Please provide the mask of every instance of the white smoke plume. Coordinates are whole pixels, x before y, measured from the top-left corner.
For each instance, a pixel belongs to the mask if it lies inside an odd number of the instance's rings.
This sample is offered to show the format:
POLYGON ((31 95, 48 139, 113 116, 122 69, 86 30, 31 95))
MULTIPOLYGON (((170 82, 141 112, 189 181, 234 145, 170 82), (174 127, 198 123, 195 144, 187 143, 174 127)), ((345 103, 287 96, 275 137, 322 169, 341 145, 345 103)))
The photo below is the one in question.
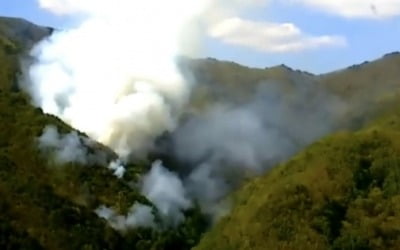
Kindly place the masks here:
POLYGON ((55 162, 58 164, 74 163, 78 163, 84 165, 92 165, 96 164, 101 165, 105 165, 107 161, 107 156, 105 152, 100 150, 89 150, 89 147, 93 146, 95 142, 88 138, 83 136, 78 135, 78 133, 74 131, 70 133, 66 134, 60 134, 56 126, 48 125, 50 126, 45 127, 41 136, 38 138, 39 148, 44 151, 50 150, 54 154, 55 162))
POLYGON ((55 32, 48 38, 37 45, 30 53, 36 62, 27 70, 23 87, 32 95, 34 104, 41 107, 44 112, 55 115, 73 127, 88 134, 91 138, 113 148, 124 161, 131 153, 141 156, 151 148, 155 138, 164 132, 173 130, 190 93, 191 85, 176 66, 176 59, 182 55, 193 55, 200 50, 202 38, 207 32, 208 27, 247 5, 254 5, 258 0, 246 1, 240 0, 226 1, 198 0, 194 1, 180 0, 116 0, 38 0, 40 7, 57 14, 71 16, 76 23, 74 27, 55 32))
MULTIPOLYGON (((139 187, 142 195, 152 202, 157 209, 162 225, 157 226, 151 207, 142 204, 136 203, 133 205, 127 215, 120 215, 111 208, 101 206, 94 212, 100 217, 106 219, 111 226, 116 229, 122 231, 129 229, 138 227, 155 228, 159 229, 164 228, 175 227, 182 223, 185 218, 183 212, 191 207, 192 203, 186 193, 185 187, 179 177, 174 173, 170 171, 163 166, 161 161, 155 161, 152 165, 151 170, 143 177, 139 187)), ((116 166, 112 169, 117 169, 120 167, 118 162, 114 162, 110 164, 116 166)))
POLYGON ((95 212, 98 216, 105 219, 110 225, 112 227, 117 230, 121 231, 125 231, 131 229, 139 227, 150 228, 156 228, 155 219, 151 207, 139 203, 135 203, 130 209, 126 216, 118 214, 116 211, 103 205, 96 209, 95 212))
POLYGON ((113 171, 115 176, 120 179, 123 178, 124 174, 125 174, 126 170, 123 164, 122 165, 122 161, 118 159, 118 160, 113 161, 112 160, 108 166, 109 169, 113 171))
POLYGON ((184 219, 183 211, 191 207, 192 203, 187 194, 182 182, 178 176, 164 167, 161 161, 155 161, 149 173, 144 176, 141 187, 141 193, 155 205, 163 218, 165 224, 172 226, 176 226, 181 223, 184 219))
POLYGON ((116 1, 106 0, 99 1, 87 0, 67 0, 61 1, 41 0, 41 6, 61 14, 76 14, 80 24, 73 28, 56 32, 50 37, 36 46, 30 54, 37 60, 29 69, 28 76, 29 81, 24 87, 28 89, 32 96, 35 104, 39 106, 46 112, 57 116, 72 126, 86 133, 92 138, 114 149, 124 159, 132 153, 139 155, 151 147, 153 139, 165 131, 172 131, 190 90, 190 85, 184 78, 176 65, 176 59, 183 52, 181 48, 186 39, 182 32, 207 8, 208 0, 191 1, 181 0, 162 1, 158 0, 120 0, 116 1))

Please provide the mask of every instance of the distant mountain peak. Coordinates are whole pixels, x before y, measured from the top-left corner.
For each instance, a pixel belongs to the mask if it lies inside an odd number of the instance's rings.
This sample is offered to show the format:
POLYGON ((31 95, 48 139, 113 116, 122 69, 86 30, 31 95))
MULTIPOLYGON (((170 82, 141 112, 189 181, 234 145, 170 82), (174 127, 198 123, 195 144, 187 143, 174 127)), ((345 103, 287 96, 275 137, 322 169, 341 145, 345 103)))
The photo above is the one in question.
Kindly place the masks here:
POLYGON ((264 69, 269 70, 275 70, 290 71, 295 71, 292 68, 284 64, 279 64, 281 65, 278 65, 270 67, 267 67, 264 69))
POLYGON ((395 52, 388 53, 383 56, 383 58, 391 57, 396 56, 400 56, 400 51, 393 51, 395 52))
POLYGON ((53 28, 40 26, 21 18, 9 17, 0 17, 0 36, 4 36, 12 40, 20 45, 24 48, 31 48, 34 44, 52 33, 53 28))

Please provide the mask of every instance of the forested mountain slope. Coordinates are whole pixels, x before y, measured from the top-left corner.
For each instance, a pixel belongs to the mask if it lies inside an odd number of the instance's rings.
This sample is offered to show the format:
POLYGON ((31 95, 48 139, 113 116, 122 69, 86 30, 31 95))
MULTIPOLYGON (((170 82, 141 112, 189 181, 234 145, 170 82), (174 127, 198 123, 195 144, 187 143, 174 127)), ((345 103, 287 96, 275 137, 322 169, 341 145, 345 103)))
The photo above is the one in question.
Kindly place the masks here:
MULTIPOLYGON (((233 200, 232 212, 215 225, 204 237, 197 249, 335 249, 395 249, 399 242, 400 224, 399 170, 400 166, 400 112, 397 108, 400 83, 400 54, 394 53, 377 60, 324 75, 317 75, 292 69, 284 65, 262 69, 249 68, 235 63, 218 61, 214 59, 185 59, 181 61, 182 70, 195 83, 187 116, 199 114, 212 105, 226 102, 238 105, 248 102, 258 91, 260 86, 278 86, 280 95, 289 100, 301 93, 301 99, 295 99, 295 104, 324 92, 341 104, 334 130, 342 130, 316 142, 290 160, 275 167, 264 175, 248 182, 231 196, 233 200), (371 118, 379 118, 371 123, 371 118)), ((101 206, 111 207, 121 214, 126 214, 136 200, 153 207, 153 213, 157 218, 158 210, 132 185, 150 166, 151 161, 131 162, 123 179, 119 179, 106 167, 101 164, 66 163, 61 166, 54 161, 53 152, 40 150, 37 140, 47 126, 54 125, 63 135, 75 130, 57 118, 43 113, 41 109, 33 107, 29 98, 21 90, 18 83, 21 70, 20 60, 36 42, 51 33, 53 29, 40 27, 20 19, 0 18, 0 242, 1 249, 189 249, 196 245, 209 223, 196 207, 185 211, 186 222, 175 228, 166 230, 135 228, 121 233, 93 212, 101 206)), ((101 152, 108 163, 116 158, 116 154, 103 145, 94 142, 84 145, 88 152, 101 152)), ((309 109, 313 103, 302 106, 298 108, 309 109)), ((77 132, 83 139, 85 134, 77 132)))

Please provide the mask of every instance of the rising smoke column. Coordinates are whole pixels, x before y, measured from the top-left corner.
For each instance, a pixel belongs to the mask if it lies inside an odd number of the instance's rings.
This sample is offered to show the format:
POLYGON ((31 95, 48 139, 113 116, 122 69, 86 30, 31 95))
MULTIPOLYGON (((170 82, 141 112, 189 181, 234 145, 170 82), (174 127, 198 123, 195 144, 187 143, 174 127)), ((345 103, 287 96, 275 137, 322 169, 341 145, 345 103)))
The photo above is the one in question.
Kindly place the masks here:
POLYGON ((124 159, 133 152, 139 155, 151 147, 153 139, 162 133, 173 129, 190 91, 190 86, 176 66, 176 58, 182 52, 181 45, 192 39, 184 39, 183 33, 201 12, 205 10, 208 0, 193 1, 179 0, 162 1, 158 0, 120 0, 116 1, 106 0, 39 0, 41 6, 59 14, 73 15, 79 22, 74 28, 56 32, 33 49, 31 54, 36 60, 27 72, 29 81, 25 84, 32 96, 34 103, 48 113, 55 115, 75 128, 85 132, 92 138, 111 147, 124 159))
MULTIPOLYGON (((295 108, 276 101, 281 92, 269 90, 267 96, 256 97, 242 107, 216 107, 202 116, 189 120, 178 127, 176 123, 186 103, 191 87, 176 66, 176 58, 196 46, 201 34, 196 32, 203 18, 216 23, 221 16, 220 7, 225 3, 241 6, 246 0, 219 1, 203 0, 192 1, 186 0, 40 0, 42 6, 60 14, 74 15, 79 23, 74 28, 57 32, 34 48, 31 54, 37 61, 29 69, 25 87, 32 95, 35 104, 46 112, 57 116, 72 126, 86 133, 92 138, 109 146, 124 160, 132 153, 140 155, 152 147, 153 140, 166 131, 174 131, 173 136, 175 155, 190 165, 185 176, 169 171, 158 162, 154 163, 149 173, 144 176, 141 191, 155 206, 167 224, 176 225, 184 220, 182 212, 192 206, 194 201, 199 202, 202 210, 210 214, 220 214, 220 200, 248 175, 259 174, 275 163, 284 159, 315 139, 331 130, 330 124, 320 126, 319 121, 330 121, 323 117, 331 112, 321 103, 327 104, 325 98, 316 98, 314 107, 319 107, 309 119, 310 124, 298 123, 311 112, 295 108), (201 15, 207 11, 206 18, 201 15), (286 131, 295 131, 294 135, 286 131), (305 138, 296 136, 305 134, 305 138)), ((119 215, 110 208, 100 207, 97 211, 100 216, 107 219, 116 228, 123 229, 140 226, 154 226, 151 208, 135 203, 127 215, 119 215), (137 214, 146 218, 145 222, 138 219, 137 214)), ((121 179, 125 173, 120 161, 109 163, 109 167, 121 179)), ((300 105, 305 99, 309 103, 311 98, 301 93, 293 99, 300 105)))
MULTIPOLYGON (((177 121, 189 97, 191 86, 177 67, 176 58, 182 55, 192 55, 199 49, 203 35, 207 32, 207 27, 218 21, 237 8, 241 8, 246 0, 197 0, 193 1, 181 0, 39 0, 40 6, 60 15, 70 15, 76 23, 75 27, 56 31, 48 38, 37 45, 30 53, 35 62, 27 69, 22 87, 32 95, 34 104, 42 108, 45 113, 53 114, 80 131, 84 132, 93 139, 111 147, 125 162, 131 154, 140 156, 152 147, 153 140, 166 131, 173 131, 177 126, 177 121)), ((141 191, 158 209, 165 224, 177 226, 184 218, 182 211, 193 205, 191 198, 187 196, 186 187, 178 174, 171 172, 162 166, 160 162, 155 162, 149 173, 144 176, 141 191)), ((125 216, 119 215, 110 208, 104 207, 98 208, 99 215, 109 220, 111 224, 120 229, 138 226, 154 226, 148 208, 138 210, 134 204, 129 214, 125 216), (138 220, 136 214, 148 214, 146 223, 138 220)), ((45 133, 40 137, 54 139, 57 152, 64 152, 64 137, 55 133, 45 133)), ((123 177, 125 170, 121 161, 117 160, 107 165, 119 179, 123 177)), ((84 157, 85 151, 78 151, 80 156, 84 157)), ((77 151, 68 148, 72 153, 77 151)), ((73 158, 66 160, 77 161, 73 158)))

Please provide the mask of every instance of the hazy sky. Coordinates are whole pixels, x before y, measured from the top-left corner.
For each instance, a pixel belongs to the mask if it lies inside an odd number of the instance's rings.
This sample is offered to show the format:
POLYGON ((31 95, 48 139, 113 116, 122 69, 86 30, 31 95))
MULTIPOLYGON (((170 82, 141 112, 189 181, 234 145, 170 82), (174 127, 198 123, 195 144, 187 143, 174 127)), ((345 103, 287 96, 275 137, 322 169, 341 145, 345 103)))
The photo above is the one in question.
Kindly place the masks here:
MULTIPOLYGON (((222 21, 209 29, 205 45, 204 56, 233 61, 250 66, 263 67, 268 67, 279 64, 285 64, 291 67, 316 73, 322 73, 342 68, 353 64, 375 59, 386 53, 400 50, 400 0, 236 0, 247 3, 248 7, 245 11, 222 21)), ((0 0, 0 15, 7 16, 21 17, 42 25, 60 27, 68 26, 72 21, 64 17, 58 16, 49 11, 40 8, 37 0, 0 0)), ((43 2, 61 2, 66 0, 39 0, 43 2)))

